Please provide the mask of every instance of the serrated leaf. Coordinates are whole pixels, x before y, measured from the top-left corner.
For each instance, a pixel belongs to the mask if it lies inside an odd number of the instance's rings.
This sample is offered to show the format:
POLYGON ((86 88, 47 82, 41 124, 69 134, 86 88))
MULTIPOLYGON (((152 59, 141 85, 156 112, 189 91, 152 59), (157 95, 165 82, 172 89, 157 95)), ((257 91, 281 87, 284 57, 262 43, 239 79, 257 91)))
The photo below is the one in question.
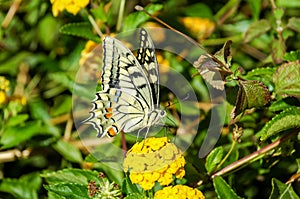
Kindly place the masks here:
POLYGON ((65 35, 70 35, 84 38, 88 40, 91 40, 97 43, 98 43, 101 41, 99 37, 100 36, 95 35, 93 31, 92 30, 92 25, 91 27, 90 23, 85 22, 82 22, 80 23, 70 23, 63 26, 59 29, 60 33, 67 34, 65 35))
POLYGON ((281 63, 283 61, 283 57, 286 51, 285 41, 281 39, 278 39, 274 38, 271 45, 271 53, 273 61, 277 64, 281 63))
POLYGON ((103 23, 107 22, 107 13, 105 11, 104 7, 104 3, 100 3, 100 5, 98 7, 91 9, 90 10, 93 15, 96 18, 94 19, 99 19, 103 22, 105 22, 103 23))
POLYGON ((96 181, 97 182, 99 180, 97 171, 86 170, 71 168, 73 169, 66 169, 60 170, 56 172, 53 172, 41 174, 41 177, 45 178, 48 183, 51 184, 55 184, 64 182, 72 183, 76 183, 80 184, 85 185, 87 186, 89 181, 92 180, 96 181))
POLYGON ((79 149, 70 143, 62 140, 58 140, 53 146, 55 150, 59 152, 65 159, 71 162, 81 163, 83 161, 81 153, 79 149))
POLYGON ((300 18, 293 17, 289 19, 288 22, 287 27, 293 30, 298 32, 299 34, 300 30, 300 18))
POLYGON ((8 128, 4 130, 3 134, 1 135, 0 144, 3 145, 1 148, 4 149, 10 148, 16 146, 21 143, 25 141, 30 139, 33 136, 40 133, 41 122, 39 121, 34 121, 32 122, 28 122, 21 126, 8 127, 8 128))
POLYGON ((273 80, 275 84, 275 90, 276 94, 283 97, 292 96, 299 98, 300 98, 300 61, 293 61, 295 62, 291 62, 283 64, 279 67, 274 75, 273 80))
POLYGON ((289 129, 296 128, 300 127, 300 110, 299 110, 296 108, 290 108, 284 111, 283 111, 274 117, 273 117, 271 121, 267 122, 263 129, 258 133, 261 137, 260 140, 263 141, 264 141, 270 137, 278 134, 278 133, 289 129))
POLYGON ((279 199, 277 198, 284 199, 299 199, 299 197, 295 192, 292 187, 291 184, 286 185, 288 184, 283 183, 278 180, 274 178, 272 180, 272 191, 270 196, 269 199, 279 199))
POLYGON ((244 43, 248 43, 249 42, 270 30, 271 26, 271 25, 268 20, 264 19, 257 21, 252 23, 246 32, 244 36, 244 43))
POLYGON ((90 197, 88 195, 88 190, 86 185, 84 185, 76 183, 61 183, 63 184, 58 184, 44 185, 44 186, 47 190, 55 193, 61 196, 63 196, 67 199, 82 199, 87 198, 85 199, 90 199, 90 197))
MULTIPOLYGON (((125 18, 123 26, 123 31, 128 31, 136 28, 141 24, 145 22, 151 18, 146 14, 140 11, 130 14, 125 18)), ((150 4, 150 5, 145 7, 144 9, 151 14, 153 14, 158 11, 162 9, 163 7, 163 5, 159 4, 150 4)))
POLYGON ((226 182, 222 177, 218 176, 213 179, 213 183, 214 187, 219 199, 241 199, 241 197, 236 194, 233 190, 226 182))
POLYGON ((300 60, 300 50, 295 50, 297 51, 292 51, 285 54, 283 58, 284 58, 285 61, 293 61, 300 60))
POLYGON ((258 81, 254 80, 252 81, 239 81, 239 90, 235 106, 231 113, 231 118, 235 119, 234 118, 245 110, 247 109, 254 108, 259 108, 266 105, 270 100, 271 99, 270 94, 268 90, 264 84, 258 81))
POLYGON ((209 154, 206 159, 205 167, 209 174, 213 172, 216 166, 222 161, 223 155, 223 147, 221 146, 218 147, 212 150, 209 154))

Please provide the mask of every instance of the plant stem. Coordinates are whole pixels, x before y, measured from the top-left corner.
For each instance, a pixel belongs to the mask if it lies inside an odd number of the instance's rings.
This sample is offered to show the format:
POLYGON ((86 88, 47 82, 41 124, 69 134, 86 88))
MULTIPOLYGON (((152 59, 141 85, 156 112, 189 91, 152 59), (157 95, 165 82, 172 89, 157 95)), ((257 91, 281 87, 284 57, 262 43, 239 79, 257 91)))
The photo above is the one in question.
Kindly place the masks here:
POLYGON ((125 4, 125 0, 121 0, 120 5, 118 17, 116 28, 117 31, 120 31, 123 19, 124 13, 125 4))
POLYGON ((255 160, 266 153, 280 145, 283 142, 295 135, 300 131, 300 128, 298 128, 293 131, 285 136, 270 144, 253 153, 248 155, 241 159, 225 167, 219 171, 215 173, 211 176, 212 179, 218 176, 224 175, 225 174, 245 164, 255 160))
POLYGON ((218 170, 224 163, 230 155, 235 147, 237 142, 234 140, 233 141, 230 148, 228 152, 221 162, 217 165, 216 170, 218 170))
POLYGON ((97 33, 101 38, 102 39, 104 39, 104 35, 103 34, 99 28, 96 22, 93 17, 89 14, 88 13, 88 18, 93 27, 97 33))

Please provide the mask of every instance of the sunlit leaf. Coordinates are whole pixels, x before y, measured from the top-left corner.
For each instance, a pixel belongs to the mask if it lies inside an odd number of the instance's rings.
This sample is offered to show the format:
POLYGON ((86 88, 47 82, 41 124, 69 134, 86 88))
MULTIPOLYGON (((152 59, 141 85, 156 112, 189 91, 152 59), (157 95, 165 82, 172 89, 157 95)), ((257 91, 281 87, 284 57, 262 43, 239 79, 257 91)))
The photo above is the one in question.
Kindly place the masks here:
MULTIPOLYGON (((127 16, 124 21, 123 26, 123 31, 126 31, 131 30, 136 28, 141 24, 147 21, 150 17, 146 14, 140 11, 137 11, 127 16)), ((159 4, 151 4, 147 6, 144 9, 150 13, 150 14, 154 14, 155 13, 163 8, 163 5, 159 4)))
POLYGON ((284 64, 283 64, 279 67, 274 75, 273 80, 275 84, 275 90, 276 94, 283 97, 292 96, 299 98, 300 98, 300 61, 293 61, 295 62, 291 62, 284 64))
POLYGON ((218 147, 213 149, 209 154, 206 159, 206 161, 205 166, 208 172, 209 173, 213 172, 215 168, 221 161, 223 157, 223 147, 221 146, 218 147))
POLYGON ((64 34, 80 37, 85 38, 85 39, 94 41, 98 43, 100 42, 100 37, 95 34, 94 33, 92 30, 92 25, 91 27, 90 23, 83 22, 77 23, 70 23, 65 25, 61 27, 59 31, 64 34))
POLYGON ((218 196, 218 198, 223 199, 241 199, 234 191, 226 182, 222 177, 218 176, 213 179, 213 184, 216 192, 218 196))
POLYGON ((55 193, 61 196, 63 196, 67 199, 90 199, 90 197, 88 195, 88 190, 86 185, 84 185, 76 183, 61 183, 63 184, 58 184, 44 185, 44 186, 47 190, 55 193))
POLYGON ((291 184, 287 184, 283 183, 278 180, 274 178, 272 180, 272 191, 270 196, 269 199, 279 199, 277 198, 286 199, 299 199, 299 197, 295 192, 291 184))
POLYGON ((292 51, 285 54, 284 56, 284 60, 289 61, 293 61, 300 60, 300 50, 295 50, 297 51, 292 51))
POLYGON ((264 141, 270 137, 276 135, 281 132, 286 130, 300 127, 300 110, 299 110, 296 108, 290 108, 284 111, 274 117, 268 122, 266 124, 259 134, 261 136, 259 140, 264 141))

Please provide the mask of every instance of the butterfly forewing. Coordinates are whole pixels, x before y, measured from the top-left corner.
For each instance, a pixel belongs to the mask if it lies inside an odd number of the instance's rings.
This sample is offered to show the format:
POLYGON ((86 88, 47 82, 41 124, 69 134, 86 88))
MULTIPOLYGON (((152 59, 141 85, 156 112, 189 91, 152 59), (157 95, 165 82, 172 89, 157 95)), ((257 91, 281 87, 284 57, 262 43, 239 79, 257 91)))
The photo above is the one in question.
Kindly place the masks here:
POLYGON ((145 72, 135 57, 130 50, 126 47, 118 40, 110 37, 106 37, 103 42, 104 54, 104 65, 102 79, 102 84, 103 90, 110 88, 116 88, 140 98, 141 98, 145 101, 149 108, 154 107, 153 103, 151 87, 145 72))
POLYGON ((154 45, 151 39, 146 30, 142 29, 140 33, 140 45, 139 49, 137 53, 137 59, 141 65, 144 69, 148 79, 149 80, 153 98, 154 103, 157 107, 159 104, 159 77, 158 66, 155 54, 155 50, 154 45))

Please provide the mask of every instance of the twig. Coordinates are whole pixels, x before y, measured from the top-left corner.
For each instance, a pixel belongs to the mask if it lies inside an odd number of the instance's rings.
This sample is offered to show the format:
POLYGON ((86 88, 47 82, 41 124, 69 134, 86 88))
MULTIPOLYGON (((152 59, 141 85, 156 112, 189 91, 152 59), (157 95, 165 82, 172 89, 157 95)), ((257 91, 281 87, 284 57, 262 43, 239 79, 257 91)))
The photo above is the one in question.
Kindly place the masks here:
POLYGON ((281 138, 274 142, 268 145, 253 153, 248 155, 241 159, 225 167, 219 171, 215 173, 211 176, 212 179, 218 176, 220 176, 233 170, 241 166, 254 160, 260 156, 266 153, 280 145, 283 142, 295 135, 300 131, 300 128, 299 128, 294 131, 281 138))

